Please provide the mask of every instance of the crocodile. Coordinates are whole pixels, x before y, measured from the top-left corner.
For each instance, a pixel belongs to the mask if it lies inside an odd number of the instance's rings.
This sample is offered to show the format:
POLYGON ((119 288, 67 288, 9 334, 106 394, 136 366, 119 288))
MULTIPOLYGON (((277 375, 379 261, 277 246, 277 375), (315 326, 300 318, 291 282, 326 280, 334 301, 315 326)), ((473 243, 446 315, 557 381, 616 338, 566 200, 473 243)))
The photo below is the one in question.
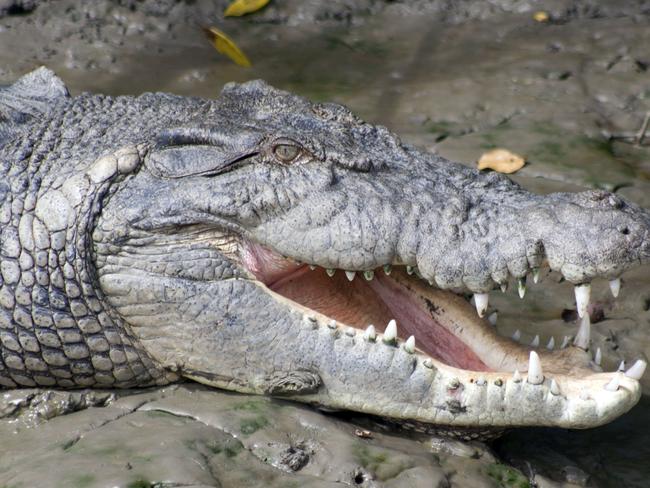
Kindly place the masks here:
POLYGON ((216 100, 157 93, 116 97, 86 93, 71 97, 62 80, 46 68, 38 68, 0 91, 0 387, 133 388, 190 380, 236 392, 276 396, 330 410, 352 411, 412 429, 475 437, 519 426, 595 427, 626 413, 639 399, 646 362, 640 359, 626 370, 603 372, 599 351, 590 350, 589 298, 591 281, 605 278, 618 295, 621 273, 650 259, 650 212, 614 194, 601 190, 535 195, 497 172, 475 170, 406 144, 385 127, 364 122, 341 104, 312 102, 259 81, 226 84, 216 100), (523 296, 528 278, 536 280, 541 271, 552 270, 574 285, 581 323, 574 339, 537 348, 500 336, 487 318, 489 294, 514 284, 523 296))

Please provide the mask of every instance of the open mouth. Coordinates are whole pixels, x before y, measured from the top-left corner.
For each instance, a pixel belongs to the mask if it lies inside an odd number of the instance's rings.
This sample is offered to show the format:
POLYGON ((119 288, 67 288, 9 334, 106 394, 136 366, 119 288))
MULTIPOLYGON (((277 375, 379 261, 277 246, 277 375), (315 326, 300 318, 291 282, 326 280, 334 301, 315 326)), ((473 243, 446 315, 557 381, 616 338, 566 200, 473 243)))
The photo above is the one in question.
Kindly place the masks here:
POLYGON ((436 295, 445 293, 426 290, 415 276, 409 276, 401 269, 377 272, 356 273, 335 272, 330 276, 325 268, 310 270, 308 266, 302 266, 268 286, 275 292, 321 314, 342 325, 364 330, 371 326, 370 333, 374 330, 386 337, 388 324, 392 330, 388 330, 389 339, 396 334, 396 339, 407 341, 412 336, 412 343, 407 346, 418 349, 433 359, 456 368, 478 371, 490 371, 491 369, 468 344, 461 339, 463 333, 456 327, 450 327, 444 317, 448 308, 463 300, 452 295, 447 297, 443 305, 436 295))
POLYGON ((420 278, 416 269, 409 266, 387 265, 376 269, 356 272, 323 268, 294 261, 255 243, 244 242, 241 253, 241 264, 272 292, 307 310, 307 315, 330 328, 362 340, 399 347, 414 355, 426 366, 445 373, 458 384, 477 384, 519 382, 545 386, 550 395, 585 397, 586 392, 626 390, 625 381, 641 379, 646 363, 640 359, 625 372, 621 369, 617 372, 603 373, 601 351, 590 351, 590 327, 588 313, 582 321, 575 336, 541 345, 537 339, 529 346, 522 345, 514 338, 500 337, 489 320, 479 317, 475 306, 462 296, 436 288, 420 278))

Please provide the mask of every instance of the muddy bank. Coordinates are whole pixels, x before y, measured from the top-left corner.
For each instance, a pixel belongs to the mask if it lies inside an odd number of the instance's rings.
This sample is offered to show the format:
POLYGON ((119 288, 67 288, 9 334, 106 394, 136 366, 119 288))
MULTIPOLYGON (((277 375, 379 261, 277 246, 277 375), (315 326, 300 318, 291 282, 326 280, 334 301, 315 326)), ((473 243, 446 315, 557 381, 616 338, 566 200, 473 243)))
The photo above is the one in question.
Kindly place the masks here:
POLYGON ((507 476, 522 482, 527 480, 521 473, 498 462, 486 446, 427 438, 411 439, 342 421, 301 406, 269 399, 215 391, 196 385, 180 385, 129 395, 101 392, 59 392, 44 394, 38 391, 20 390, 7 395, 0 403, 5 419, 0 422, 0 483, 4 486, 61 486, 72 487, 105 486, 215 486, 324 487, 347 486, 372 487, 401 487, 494 486, 494 480, 507 476))

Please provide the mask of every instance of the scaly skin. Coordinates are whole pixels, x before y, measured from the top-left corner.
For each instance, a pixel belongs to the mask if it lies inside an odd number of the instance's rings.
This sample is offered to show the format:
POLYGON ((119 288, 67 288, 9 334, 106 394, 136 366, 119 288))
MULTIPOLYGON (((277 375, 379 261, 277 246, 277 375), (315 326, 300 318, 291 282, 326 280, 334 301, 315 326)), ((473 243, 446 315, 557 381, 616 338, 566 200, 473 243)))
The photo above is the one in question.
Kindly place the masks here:
POLYGON ((498 336, 465 307, 464 299, 435 288, 482 294, 545 263, 577 285, 598 277, 613 278, 650 258, 650 213, 605 191, 535 196, 501 175, 475 171, 403 144, 385 128, 364 123, 340 105, 312 103, 259 82, 227 85, 218 100, 191 99, 162 94, 114 98, 92 95, 70 98, 58 78, 41 68, 0 94, 0 214, 0 386, 141 386, 171 382, 183 377, 241 392, 280 395, 330 408, 355 410, 409 424, 482 429, 524 425, 593 426, 607 422, 631 408, 641 395, 635 376, 596 373, 587 354, 578 347, 540 355, 547 375, 540 382, 527 375, 529 351, 498 336), (487 370, 479 372, 451 367, 401 341, 386 340, 331 322, 331 318, 272 291, 262 274, 297 268, 295 261, 329 269, 368 272, 393 264, 393 277, 377 277, 370 285, 378 295, 392 289, 413 295, 415 303, 469 345, 487 370), (398 266, 416 266, 422 279, 409 278, 398 266), (604 388, 615 376, 620 384, 604 388))

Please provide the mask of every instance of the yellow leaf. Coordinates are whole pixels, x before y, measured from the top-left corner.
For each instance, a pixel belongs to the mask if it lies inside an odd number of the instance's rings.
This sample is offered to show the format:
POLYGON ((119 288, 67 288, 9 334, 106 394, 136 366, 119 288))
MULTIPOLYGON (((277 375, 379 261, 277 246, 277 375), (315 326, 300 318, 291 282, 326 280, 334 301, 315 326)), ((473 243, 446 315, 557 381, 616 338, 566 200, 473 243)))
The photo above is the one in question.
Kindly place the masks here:
POLYGON ((545 22, 549 21, 549 15, 547 12, 543 11, 538 11, 534 13, 533 18, 535 21, 540 22, 545 22))
POLYGON ((233 16, 240 16, 260 10, 268 4, 270 0, 234 0, 226 9, 224 13, 224 17, 233 16))
POLYGON ((520 156, 505 149, 498 148, 489 151, 483 154, 479 160, 477 166, 479 170, 490 169, 502 173, 510 174, 515 172, 523 167, 525 163, 525 159, 520 156))
POLYGON ((236 45, 234 41, 223 32, 214 27, 204 28, 205 32, 208 37, 217 51, 229 57, 233 61, 240 66, 247 67, 251 67, 251 62, 238 46, 236 45))

